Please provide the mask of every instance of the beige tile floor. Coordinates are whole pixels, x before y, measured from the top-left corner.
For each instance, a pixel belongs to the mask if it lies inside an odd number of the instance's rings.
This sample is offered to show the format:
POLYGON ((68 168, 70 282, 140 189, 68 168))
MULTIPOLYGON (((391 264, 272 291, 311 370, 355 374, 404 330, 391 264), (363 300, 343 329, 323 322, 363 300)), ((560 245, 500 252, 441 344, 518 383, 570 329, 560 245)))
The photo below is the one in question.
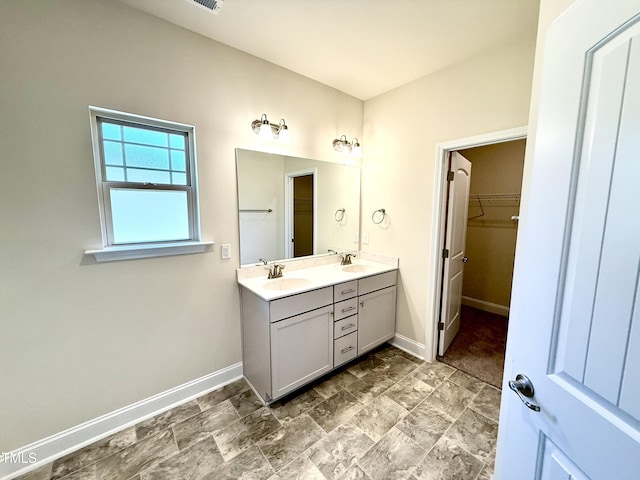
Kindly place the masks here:
POLYGON ((243 379, 106 438, 19 478, 23 480, 215 480, 233 479, 270 480, 298 479, 321 480, 343 479, 382 480, 483 480, 492 478, 498 422, 500 390, 442 363, 425 363, 390 345, 386 345, 267 408, 262 405, 243 379))

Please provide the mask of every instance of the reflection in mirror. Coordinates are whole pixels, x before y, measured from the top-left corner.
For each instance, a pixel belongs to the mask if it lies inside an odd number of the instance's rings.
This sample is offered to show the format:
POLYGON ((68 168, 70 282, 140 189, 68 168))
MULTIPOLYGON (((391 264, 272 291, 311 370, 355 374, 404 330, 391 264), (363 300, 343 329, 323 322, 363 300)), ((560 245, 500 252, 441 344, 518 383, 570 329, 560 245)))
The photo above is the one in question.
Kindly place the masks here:
POLYGON ((240 265, 256 265, 262 258, 270 261, 319 254, 327 254, 329 250, 342 251, 358 249, 360 181, 360 167, 241 149, 236 149, 240 242, 240 265))

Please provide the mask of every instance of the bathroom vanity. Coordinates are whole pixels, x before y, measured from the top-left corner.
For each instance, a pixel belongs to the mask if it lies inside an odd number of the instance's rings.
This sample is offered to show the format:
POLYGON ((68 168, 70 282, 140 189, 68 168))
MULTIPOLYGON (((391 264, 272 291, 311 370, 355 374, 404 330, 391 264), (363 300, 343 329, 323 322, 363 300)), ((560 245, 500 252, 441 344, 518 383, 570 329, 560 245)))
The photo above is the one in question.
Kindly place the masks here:
POLYGON ((238 282, 241 286, 243 353, 244 376, 266 405, 393 338, 395 331, 397 260, 384 263, 362 260, 352 265, 342 266, 333 259, 333 263, 295 270, 292 265, 282 278, 266 279, 265 274, 243 279, 239 270, 238 282))

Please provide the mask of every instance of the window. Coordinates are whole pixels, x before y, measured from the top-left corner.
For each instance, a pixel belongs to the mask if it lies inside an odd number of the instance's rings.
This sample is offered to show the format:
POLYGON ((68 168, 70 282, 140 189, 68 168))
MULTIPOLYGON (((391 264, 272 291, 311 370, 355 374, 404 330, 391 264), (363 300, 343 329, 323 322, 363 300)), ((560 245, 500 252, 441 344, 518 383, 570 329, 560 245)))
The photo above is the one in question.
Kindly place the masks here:
POLYGON ((91 107, 91 120, 95 166, 102 226, 103 250, 85 252, 94 254, 99 261, 202 251, 210 242, 200 242, 195 147, 195 128, 192 126, 91 107))

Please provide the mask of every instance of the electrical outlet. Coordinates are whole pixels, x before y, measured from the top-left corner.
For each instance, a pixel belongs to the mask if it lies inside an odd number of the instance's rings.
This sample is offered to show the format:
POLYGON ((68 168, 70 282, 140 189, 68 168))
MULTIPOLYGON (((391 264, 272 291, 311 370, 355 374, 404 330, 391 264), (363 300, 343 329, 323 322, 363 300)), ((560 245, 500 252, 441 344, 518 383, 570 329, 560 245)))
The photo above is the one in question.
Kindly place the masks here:
POLYGON ((363 233, 363 242, 364 244, 368 244, 369 242, 369 234, 367 233, 363 233))
POLYGON ((231 245, 229 244, 222 244, 221 247, 221 258, 224 259, 230 259, 231 257, 231 245))
POLYGON ((354 243, 358 243, 359 241, 359 232, 355 232, 354 235, 353 241, 354 243))

